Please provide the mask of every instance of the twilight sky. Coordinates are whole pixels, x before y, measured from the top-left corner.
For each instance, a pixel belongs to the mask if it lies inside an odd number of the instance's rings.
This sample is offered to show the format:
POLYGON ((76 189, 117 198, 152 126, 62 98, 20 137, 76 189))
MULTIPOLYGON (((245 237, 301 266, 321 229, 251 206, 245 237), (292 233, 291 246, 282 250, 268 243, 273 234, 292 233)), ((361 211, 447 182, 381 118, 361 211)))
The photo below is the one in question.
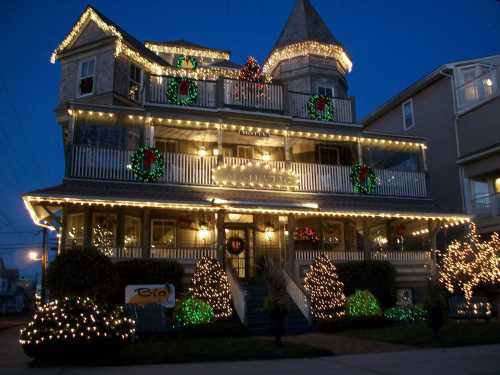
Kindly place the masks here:
MULTIPOLYGON (((0 73, 0 255, 10 267, 17 266, 29 277, 38 267, 26 260, 27 251, 41 244, 41 237, 31 222, 20 198, 22 192, 58 184, 63 178, 63 159, 61 134, 53 113, 57 100, 60 65, 49 64, 50 53, 66 35, 86 5, 87 1, 38 1, 4 0, 0 33, 3 50, 0 73)), ((354 68, 349 76, 350 94, 356 97, 358 120, 394 95, 443 63, 500 53, 500 0, 423 0, 417 1, 311 0, 337 39, 341 41, 353 58, 354 68)), ((97 0, 90 3, 139 40, 165 40, 184 39, 212 47, 231 50, 233 61, 243 63, 248 55, 254 55, 261 62, 273 46, 296 0, 251 1, 231 0, 146 1, 111 1, 97 0)))

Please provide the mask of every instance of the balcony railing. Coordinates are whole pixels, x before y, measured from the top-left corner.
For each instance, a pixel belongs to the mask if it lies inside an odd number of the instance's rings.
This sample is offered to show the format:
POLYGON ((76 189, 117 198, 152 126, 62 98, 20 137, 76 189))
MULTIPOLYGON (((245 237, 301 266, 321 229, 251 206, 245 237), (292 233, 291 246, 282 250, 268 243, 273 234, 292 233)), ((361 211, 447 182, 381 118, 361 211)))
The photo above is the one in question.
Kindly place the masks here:
MULTIPOLYGON (((339 263, 365 260, 365 254, 361 251, 333 251, 311 250, 300 250, 296 252, 296 259, 301 264, 308 264, 313 262, 315 258, 320 255, 324 255, 334 262, 339 263)), ((432 260, 431 253, 427 251, 388 251, 386 252, 374 252, 370 253, 370 258, 373 260, 385 260, 395 264, 426 264, 432 260)))
MULTIPOLYGON (((68 177, 78 178, 125 181, 136 181, 132 171, 127 168, 133 151, 125 150, 100 148, 76 145, 72 147, 68 173, 68 177)), ((281 168, 290 168, 299 175, 299 184, 298 191, 305 192, 346 193, 355 193, 350 178, 351 166, 346 166, 278 161, 269 161, 270 167, 281 168)), ((166 183, 186 185, 215 185, 212 176, 213 170, 217 165, 217 158, 213 156, 201 157, 193 155, 174 153, 164 153, 165 171, 159 183, 166 183)), ((375 169, 375 173, 378 177, 378 184, 372 195, 420 198, 427 198, 426 177, 424 172, 399 171, 380 169, 375 169)), ((224 157, 223 164, 240 166, 248 163, 251 159, 224 157)))
POLYGON ((479 217, 491 217, 500 216, 500 194, 497 193, 472 200, 472 213, 479 217))
POLYGON ((460 86, 455 89, 456 93, 457 107, 458 111, 461 112, 468 110, 490 98, 494 97, 500 93, 499 87, 500 79, 500 69, 498 68, 490 71, 460 86))
MULTIPOLYGON (((193 80, 198 89, 198 95, 196 101, 189 106, 205 108, 228 108, 249 111, 281 114, 304 119, 310 119, 307 105, 311 95, 307 93, 291 92, 286 91, 285 87, 279 84, 269 83, 258 83, 229 79, 222 79, 215 81, 193 80)), ((153 75, 146 78, 144 105, 156 106, 175 105, 168 100, 167 93, 168 87, 173 78, 166 76, 157 76, 153 75)), ((332 122, 349 123, 354 123, 354 102, 352 98, 331 98, 333 114, 332 122)))

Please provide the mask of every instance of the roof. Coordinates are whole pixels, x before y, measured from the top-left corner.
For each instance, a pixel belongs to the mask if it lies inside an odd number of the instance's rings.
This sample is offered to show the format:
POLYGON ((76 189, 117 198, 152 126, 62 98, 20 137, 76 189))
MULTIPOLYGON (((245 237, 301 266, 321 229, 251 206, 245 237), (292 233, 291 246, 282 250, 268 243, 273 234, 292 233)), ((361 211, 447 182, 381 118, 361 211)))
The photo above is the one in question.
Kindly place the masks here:
POLYGON ((308 0, 298 0, 288 20, 272 50, 300 42, 311 41, 315 41, 330 44, 339 44, 328 27, 317 12, 312 6, 308 0))
POLYGON ((220 61, 210 64, 210 66, 217 67, 227 68, 234 69, 241 69, 242 65, 229 60, 222 60, 224 61, 220 61))
POLYGON ((315 194, 309 193, 258 191, 201 187, 152 184, 109 182, 65 180, 62 184, 55 186, 30 192, 24 195, 29 197, 76 198, 111 200, 191 204, 195 204, 209 206, 214 200, 223 200, 235 207, 262 207, 279 209, 304 208, 307 204, 316 203, 322 211, 356 211, 429 213, 454 214, 438 209, 431 199, 410 199, 391 197, 381 197, 341 194, 315 194))
POLYGON ((454 66, 478 62, 495 58, 496 57, 500 58, 500 55, 494 55, 492 56, 487 56, 480 58, 456 61, 441 65, 394 96, 362 119, 361 123, 365 125, 369 124, 376 120, 395 107, 399 105, 404 101, 410 98, 419 92, 423 90, 442 78, 446 77, 445 73, 450 72, 454 66))
POLYGON ((162 46, 175 46, 201 50, 209 50, 221 52, 230 54, 230 51, 226 50, 213 48, 205 46, 182 39, 177 40, 160 42, 156 41, 147 40, 146 39, 145 44, 152 44, 162 46))

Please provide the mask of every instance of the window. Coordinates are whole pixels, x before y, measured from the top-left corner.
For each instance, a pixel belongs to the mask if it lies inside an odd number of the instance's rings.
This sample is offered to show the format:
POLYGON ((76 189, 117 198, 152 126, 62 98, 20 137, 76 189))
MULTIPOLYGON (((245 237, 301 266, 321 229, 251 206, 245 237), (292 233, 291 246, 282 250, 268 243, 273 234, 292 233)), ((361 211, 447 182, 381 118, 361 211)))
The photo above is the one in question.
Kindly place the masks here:
POLYGON ((159 138, 155 139, 155 147, 159 149, 162 153, 176 153, 177 151, 177 146, 178 144, 176 140, 162 139, 157 139, 159 138))
POLYGON ((142 69, 136 65, 130 62, 129 77, 129 88, 128 95, 130 99, 136 101, 140 101, 141 94, 142 88, 142 69))
POLYGON ((81 97, 91 95, 94 93, 95 64, 95 57, 80 62, 79 67, 78 92, 78 96, 81 97))
POLYGON ((141 247, 141 219, 138 217, 128 216, 124 216, 124 247, 128 248, 141 247))
POLYGON ((83 212, 78 214, 69 214, 67 218, 65 243, 67 247, 79 247, 83 246, 84 232, 84 216, 83 212))
POLYGON ((340 154, 339 149, 338 147, 324 146, 319 146, 319 164, 339 165, 340 163, 340 154))
POLYGON ((244 146, 238 145, 237 148, 237 157, 241 158, 252 159, 254 158, 254 151, 253 146, 244 146))
POLYGON ((414 126, 415 126, 414 112, 413 107, 413 103, 412 99, 409 99, 409 100, 403 103, 402 106, 403 120, 404 130, 408 130, 414 126))
POLYGON ((331 99, 334 95, 334 89, 330 87, 318 87, 318 95, 323 96, 330 97, 331 99))
POLYGON ((105 254, 112 254, 113 249, 116 245, 116 232, 117 220, 115 214, 101 213, 95 213, 93 217, 92 238, 92 245, 103 252, 105 254))
POLYGON ((175 247, 176 239, 176 234, 175 236, 176 229, 175 222, 168 220, 152 220, 151 240, 151 244, 153 248, 166 248, 175 247))
POLYGON ((500 193, 500 177, 497 177, 495 180, 495 191, 497 194, 500 193))

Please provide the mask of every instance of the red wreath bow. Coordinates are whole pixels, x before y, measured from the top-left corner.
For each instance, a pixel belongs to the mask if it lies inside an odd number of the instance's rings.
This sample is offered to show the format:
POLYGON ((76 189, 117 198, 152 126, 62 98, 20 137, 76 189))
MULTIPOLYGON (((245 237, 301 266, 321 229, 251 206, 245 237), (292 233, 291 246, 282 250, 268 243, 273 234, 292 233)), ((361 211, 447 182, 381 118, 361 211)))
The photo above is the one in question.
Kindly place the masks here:
POLYGON ((144 153, 144 167, 146 168, 150 168, 152 164, 156 161, 156 155, 154 152, 154 151, 147 149, 144 153))
POLYGON ((324 111, 325 108, 328 101, 328 100, 326 97, 320 96, 317 101, 316 104, 316 109, 320 112, 324 111))
POLYGON ((362 184, 365 184, 368 174, 369 169, 367 165, 362 165, 360 168, 359 175, 359 179, 362 184))
POLYGON ((186 96, 188 95, 189 87, 189 81, 185 79, 181 81, 179 87, 179 92, 180 96, 186 96))

